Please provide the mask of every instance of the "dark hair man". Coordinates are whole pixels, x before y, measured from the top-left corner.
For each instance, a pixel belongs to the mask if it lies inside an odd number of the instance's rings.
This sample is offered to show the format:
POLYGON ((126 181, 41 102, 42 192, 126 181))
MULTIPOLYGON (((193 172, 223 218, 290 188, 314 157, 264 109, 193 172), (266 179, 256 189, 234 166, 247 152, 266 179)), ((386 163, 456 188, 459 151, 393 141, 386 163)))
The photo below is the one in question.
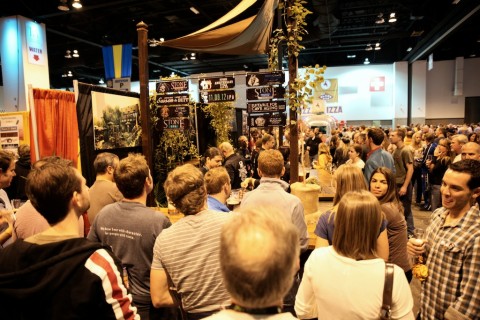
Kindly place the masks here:
POLYGON ((153 304, 157 307, 174 305, 174 300, 168 289, 173 286, 181 298, 181 303, 189 319, 202 319, 218 311, 229 303, 229 296, 224 286, 220 270, 220 235, 223 224, 230 218, 231 214, 219 214, 219 212, 207 209, 207 195, 203 175, 200 170, 190 164, 187 164, 176 168, 170 172, 164 184, 166 195, 169 200, 184 217, 160 234, 155 242, 153 262, 151 268, 151 293, 153 304))
POLYGON ((114 181, 114 169, 118 166, 119 160, 118 156, 112 153, 106 152, 98 154, 93 164, 96 175, 96 179, 89 191, 91 202, 91 206, 88 212, 88 217, 91 224, 94 220, 96 215, 104 206, 121 200, 123 196, 118 189, 114 181))
POLYGON ((35 208, 50 224, 50 228, 24 240, 18 240, 4 250, 0 256, 0 305, 2 309, 2 318, 9 319, 66 319, 70 318, 87 319, 139 319, 135 308, 131 306, 131 300, 122 281, 120 263, 109 247, 85 239, 78 234, 78 218, 90 207, 89 195, 85 180, 78 171, 71 166, 69 161, 59 160, 58 162, 45 164, 41 168, 32 170, 28 177, 26 188, 27 195, 35 208))
POLYGON ((289 313, 282 313, 282 300, 292 285, 295 274, 299 267, 299 244, 297 228, 285 217, 276 215, 267 207, 259 207, 241 212, 224 225, 221 236, 221 249, 220 264, 225 285, 231 296, 232 304, 226 309, 206 319, 212 320, 231 319, 256 319, 260 317, 265 320, 272 319, 297 319, 289 313))
POLYGON ((124 200, 107 205, 101 209, 93 222, 88 238, 93 241, 97 241, 111 246, 116 256, 121 260, 124 271, 128 274, 129 288, 135 304, 142 319, 157 319, 169 310, 158 310, 152 307, 150 295, 150 269, 153 256, 153 248, 156 238, 162 231, 171 225, 170 221, 162 213, 146 207, 147 196, 153 189, 153 182, 148 165, 143 155, 137 154, 131 154, 119 162, 114 173, 115 180, 119 189, 124 196, 124 200))
POLYGON ((395 167, 393 158, 391 154, 382 148, 382 144, 385 138, 385 134, 382 129, 378 128, 372 128, 368 130, 367 137, 368 145, 370 150, 367 156, 367 160, 365 161, 364 174, 366 181, 369 182, 372 173, 376 168, 381 167, 386 167, 395 172, 395 167))
POLYGON ((413 256, 425 254, 427 256, 426 265, 428 269, 428 276, 422 285, 421 312, 421 319, 477 319, 480 314, 480 279, 478 275, 480 268, 480 211, 475 203, 480 195, 480 161, 470 159, 453 163, 445 173, 442 180, 441 190, 443 207, 433 211, 431 222, 426 230, 423 243, 419 243, 414 239, 410 239, 407 245, 408 252, 413 256))

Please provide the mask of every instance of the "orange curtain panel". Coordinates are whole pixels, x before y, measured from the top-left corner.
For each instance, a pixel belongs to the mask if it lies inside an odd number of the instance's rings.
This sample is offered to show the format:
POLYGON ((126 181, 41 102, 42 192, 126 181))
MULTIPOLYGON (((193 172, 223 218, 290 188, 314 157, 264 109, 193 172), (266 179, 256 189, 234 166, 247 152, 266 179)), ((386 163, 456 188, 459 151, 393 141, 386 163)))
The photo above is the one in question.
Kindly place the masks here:
POLYGON ((36 121, 36 131, 32 135, 37 135, 39 158, 55 155, 70 160, 77 166, 78 156, 78 126, 75 99, 75 95, 71 92, 55 90, 33 89, 34 105, 32 108, 32 121, 36 121))

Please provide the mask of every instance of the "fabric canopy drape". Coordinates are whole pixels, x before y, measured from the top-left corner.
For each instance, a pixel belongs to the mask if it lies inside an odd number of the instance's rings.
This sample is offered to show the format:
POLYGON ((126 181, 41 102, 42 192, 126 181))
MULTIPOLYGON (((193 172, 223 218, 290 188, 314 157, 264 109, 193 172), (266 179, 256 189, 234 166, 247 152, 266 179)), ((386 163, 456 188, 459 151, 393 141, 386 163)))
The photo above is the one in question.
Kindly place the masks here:
POLYGON ((260 11, 257 15, 227 26, 214 30, 196 33, 179 38, 163 42, 162 45, 174 48, 199 52, 206 52, 220 54, 245 55, 252 54, 259 54, 267 52, 269 37, 271 32, 275 10, 278 4, 278 0, 265 0, 265 1, 260 11))
MULTIPOLYGON (((77 166, 78 158, 78 132, 77 117, 75 101, 75 94, 70 92, 55 90, 33 89, 34 105, 32 114, 35 118, 31 121, 35 121, 37 130, 32 135, 37 135, 39 158, 55 155, 72 161, 75 167, 77 166)), ((32 162, 40 159, 35 158, 34 151, 32 154, 32 162)))

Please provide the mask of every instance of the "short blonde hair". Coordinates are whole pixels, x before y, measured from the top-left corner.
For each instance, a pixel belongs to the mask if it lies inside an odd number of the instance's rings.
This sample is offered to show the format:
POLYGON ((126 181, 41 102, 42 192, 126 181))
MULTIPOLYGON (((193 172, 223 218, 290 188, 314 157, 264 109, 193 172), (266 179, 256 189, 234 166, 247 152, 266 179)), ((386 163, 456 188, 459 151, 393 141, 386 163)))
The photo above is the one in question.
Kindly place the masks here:
POLYGON ((341 198, 334 220, 335 230, 333 234, 332 244, 335 251, 344 256, 357 260, 363 260, 367 259, 371 256, 376 256, 376 244, 380 229, 383 217, 380 204, 374 195, 366 190, 348 192, 341 198))
POLYGON ((336 190, 333 203, 335 205, 339 203, 344 194, 350 191, 361 190, 368 190, 362 170, 358 167, 354 165, 350 164, 344 164, 337 169, 335 173, 336 179, 336 190))
POLYGON ((191 164, 186 164, 176 168, 169 173, 164 185, 165 192, 167 197, 182 214, 187 215, 193 215, 201 211, 204 207, 207 195, 204 183, 204 178, 202 172, 197 168, 191 164))
POLYGON ((230 179, 229 175, 227 171, 224 167, 217 167, 213 168, 206 172, 204 178, 207 194, 216 194, 220 193, 222 189, 225 184, 230 184, 230 179))

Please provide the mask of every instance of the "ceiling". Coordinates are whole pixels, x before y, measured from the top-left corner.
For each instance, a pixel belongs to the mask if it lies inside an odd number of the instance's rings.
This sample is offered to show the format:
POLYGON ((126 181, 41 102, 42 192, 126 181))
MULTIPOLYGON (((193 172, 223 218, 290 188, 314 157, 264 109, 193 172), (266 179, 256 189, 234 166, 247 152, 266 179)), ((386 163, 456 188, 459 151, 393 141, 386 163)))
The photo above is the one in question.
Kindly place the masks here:
MULTIPOLYGON (((412 62, 420 59, 425 60, 431 52, 435 60, 447 60, 462 56, 466 58, 480 57, 480 2, 476 0, 461 0, 455 4, 450 0, 310 0, 306 6, 314 13, 308 16, 308 34, 303 41, 306 48, 299 56, 299 66, 315 65, 344 66, 362 64, 367 57, 371 63, 384 64, 402 60, 412 62), (387 21, 391 12, 396 14, 397 21, 391 24, 387 21), (378 42, 381 50, 365 51, 369 44, 374 48, 378 42), (383 14, 384 24, 376 24, 379 14, 383 14)), ((191 33, 209 24, 222 16, 236 6, 241 0, 81 0, 84 7, 78 10, 71 7, 72 0, 67 0, 70 11, 58 11, 59 0, 13 0, 0 3, 0 16, 21 15, 46 25, 51 87, 55 88, 70 87, 73 79, 88 83, 98 83, 99 79, 104 77, 102 46, 124 43, 134 43, 133 57, 132 80, 138 80, 137 37, 136 24, 143 20, 149 27, 149 39, 171 39, 191 33), (66 50, 78 50, 81 57, 68 59, 64 58, 66 50), (61 77, 71 71, 74 77, 61 77), (199 13, 192 12, 189 7, 195 7, 199 13)), ((150 79, 157 79, 161 76, 167 76, 174 72, 182 76, 201 73, 244 70, 255 71, 267 67, 267 55, 247 56, 229 56, 198 53, 195 60, 182 60, 189 52, 158 46, 149 48, 149 67, 150 79)), ((262 5, 263 0, 259 0, 238 19, 242 19, 254 15, 262 5)))

